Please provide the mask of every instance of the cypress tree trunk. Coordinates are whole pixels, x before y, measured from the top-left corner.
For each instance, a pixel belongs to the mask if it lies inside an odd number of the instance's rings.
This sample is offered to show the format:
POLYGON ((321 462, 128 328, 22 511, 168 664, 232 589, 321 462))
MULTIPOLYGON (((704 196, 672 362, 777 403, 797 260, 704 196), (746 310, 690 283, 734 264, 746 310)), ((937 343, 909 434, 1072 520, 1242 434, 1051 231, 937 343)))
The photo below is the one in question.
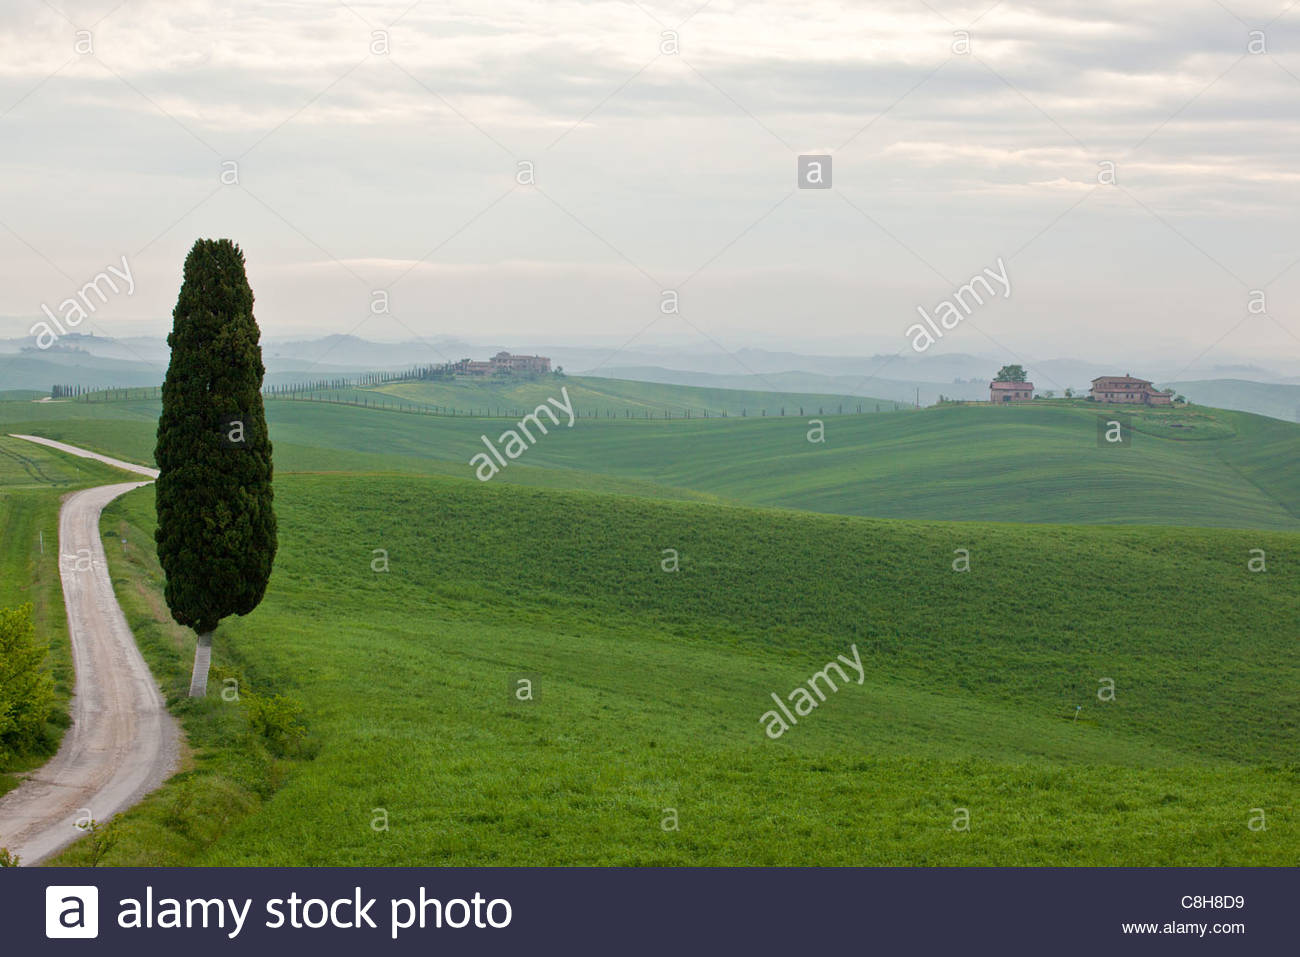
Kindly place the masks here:
POLYGON ((212 632, 198 634, 189 697, 205 697, 211 654, 212 632))

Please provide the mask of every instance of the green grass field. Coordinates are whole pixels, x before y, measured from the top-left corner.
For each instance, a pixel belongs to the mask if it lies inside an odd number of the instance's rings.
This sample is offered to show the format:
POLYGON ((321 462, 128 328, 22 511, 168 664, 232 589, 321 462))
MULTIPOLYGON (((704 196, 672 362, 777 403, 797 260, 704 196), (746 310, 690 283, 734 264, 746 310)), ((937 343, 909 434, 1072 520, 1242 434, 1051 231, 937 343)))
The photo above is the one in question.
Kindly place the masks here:
POLYGON ((601 377, 551 376, 513 381, 509 379, 458 377, 451 380, 399 383, 377 387, 361 394, 390 396, 421 404, 516 415, 529 410, 566 388, 580 417, 663 418, 665 411, 674 417, 726 414, 730 416, 761 415, 797 414, 800 408, 812 415, 822 408, 825 414, 891 412, 906 408, 899 403, 860 395, 838 395, 680 386, 601 377))
MULTIPOLYGON (((492 481, 773 506, 842 514, 931 520, 1103 524, 1159 524, 1300 530, 1300 426, 1239 412, 1200 408, 1133 411, 1135 435, 1131 448, 1098 447, 1096 405, 1060 400, 1014 408, 947 406, 895 415, 825 416, 825 442, 808 442, 810 416, 682 421, 578 419, 572 428, 553 430, 492 481)), ((267 405, 278 471, 389 471, 471 477, 470 457, 484 449, 481 436, 496 440, 512 420, 424 416, 318 403, 270 401, 267 405)), ((152 461, 157 403, 0 403, 0 418, 22 429, 144 462, 152 461)))
MULTIPOLYGON (((1294 864, 1300 851, 1294 742, 1300 721, 1300 667, 1294 642, 1300 548, 1294 535, 1273 532, 892 522, 413 477, 296 475, 278 481, 281 552, 266 601, 250 616, 221 626, 216 659, 244 688, 296 698, 310 732, 310 754, 275 762, 232 761, 211 732, 214 721, 237 726, 238 704, 182 705, 199 750, 197 766, 128 816, 116 863, 294 864, 1294 864), (856 644, 866 680, 844 685, 775 742, 759 718, 783 695, 856 644), (511 701, 520 675, 534 681, 534 702, 511 701), (1266 549, 1269 572, 1248 572, 1249 549, 1266 549), (956 548, 970 549, 971 571, 953 571, 956 548), (664 548, 678 550, 680 571, 663 571, 664 548), (970 812, 970 831, 953 830, 958 807, 970 812), (372 571, 377 548, 387 552, 388 572, 372 571), (1247 826, 1262 807, 1267 830, 1247 826), (1097 695, 1113 679, 1114 701, 1097 695)), ((111 560, 130 614, 172 696, 184 693, 188 652, 175 629, 148 623, 160 613, 151 553, 152 493, 142 489, 110 507, 105 529, 133 543, 111 560)))
MULTIPOLYGON (((910 405, 858 394, 844 395, 685 386, 606 378, 551 375, 534 377, 455 377, 444 379, 393 383, 370 387, 345 386, 278 396, 285 401, 315 400, 460 415, 517 417, 566 390, 579 418, 671 418, 799 414, 801 409, 811 414, 850 414, 905 411, 910 405)), ((87 395, 87 405, 119 400, 158 398, 158 388, 119 388, 87 395)))
MULTIPOLYGON (((1096 406, 1059 401, 1013 409, 955 405, 904 414, 825 417, 825 443, 808 443, 809 417, 685 420, 583 419, 544 437, 490 483, 475 481, 467 459, 510 420, 432 417, 325 404, 270 401, 281 549, 266 600, 251 616, 222 623, 209 699, 185 700, 193 636, 169 622, 152 542, 152 491, 143 488, 108 507, 104 522, 114 583, 139 642, 185 725, 191 751, 183 772, 122 819, 110 864, 1295 864, 1300 857, 1295 740, 1300 729, 1298 427, 1256 416, 1203 408, 1135 412, 1131 448, 1098 448, 1096 406), (855 646, 865 669, 774 741, 764 734, 773 691, 783 696, 855 646), (533 682, 534 702, 512 700, 519 677, 533 682), (1248 568, 1262 549, 1267 572, 1248 568)), ((151 459, 156 402, 0 404, 0 428, 35 432, 144 462, 151 459)), ((75 844, 57 862, 85 863, 86 848, 75 844)))

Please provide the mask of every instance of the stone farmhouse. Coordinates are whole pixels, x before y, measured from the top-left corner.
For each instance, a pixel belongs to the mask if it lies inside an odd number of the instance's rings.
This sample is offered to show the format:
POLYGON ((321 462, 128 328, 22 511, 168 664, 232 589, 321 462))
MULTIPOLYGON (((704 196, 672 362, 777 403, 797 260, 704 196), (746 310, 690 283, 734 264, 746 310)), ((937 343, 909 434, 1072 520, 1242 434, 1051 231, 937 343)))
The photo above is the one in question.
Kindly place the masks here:
POLYGON ((551 358, 534 355, 515 355, 503 350, 487 361, 477 361, 466 358, 452 364, 451 369, 454 374, 484 376, 502 373, 549 373, 551 369, 551 358))
POLYGON ((1030 382, 993 381, 990 384, 990 402, 1000 404, 1031 400, 1033 397, 1034 385, 1030 382))
POLYGON ((1089 395, 1095 401, 1109 403, 1155 405, 1166 406, 1172 404, 1172 395, 1155 390, 1152 382, 1127 375, 1123 376, 1104 376, 1093 379, 1089 395))

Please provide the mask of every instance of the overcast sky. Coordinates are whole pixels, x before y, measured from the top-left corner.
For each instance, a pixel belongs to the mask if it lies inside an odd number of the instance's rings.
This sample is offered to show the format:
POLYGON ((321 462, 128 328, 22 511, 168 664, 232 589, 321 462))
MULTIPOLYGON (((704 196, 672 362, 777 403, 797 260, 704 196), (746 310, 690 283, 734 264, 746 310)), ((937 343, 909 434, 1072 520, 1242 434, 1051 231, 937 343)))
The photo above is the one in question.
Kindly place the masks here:
POLYGON ((911 347, 907 328, 1000 257, 1011 292, 976 308, 933 349, 1027 357, 1300 357, 1300 6, 1285 0, 838 3, 782 0, 485 0, 446 2, 7 0, 0 11, 0 317, 0 334, 24 335, 43 303, 53 307, 125 255, 137 287, 101 306, 83 328, 109 335, 167 329, 186 251, 196 237, 232 237, 244 247, 265 337, 345 331, 377 340, 446 335, 511 342, 692 343, 707 351, 760 347, 867 354, 911 347), (797 155, 833 157, 831 189, 797 189, 797 155), (390 315, 372 315, 372 290, 389 291, 390 315), (661 313, 662 290, 678 292, 679 315, 661 313), (1250 314, 1251 290, 1263 290, 1266 315, 1250 314))

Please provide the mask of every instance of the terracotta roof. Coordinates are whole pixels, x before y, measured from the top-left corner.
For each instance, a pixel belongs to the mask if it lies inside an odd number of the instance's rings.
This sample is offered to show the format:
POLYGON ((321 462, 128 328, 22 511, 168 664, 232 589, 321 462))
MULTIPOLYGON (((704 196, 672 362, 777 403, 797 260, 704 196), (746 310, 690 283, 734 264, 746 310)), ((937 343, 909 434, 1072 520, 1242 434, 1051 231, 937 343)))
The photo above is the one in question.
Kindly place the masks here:
POLYGON ((1094 383, 1104 380, 1112 380, 1137 385, 1146 385, 1148 386, 1152 384, 1150 380, 1145 380, 1127 375, 1122 376, 1118 375, 1109 375, 1107 376, 1099 376, 1090 381, 1094 383))
POLYGON ((1033 390, 1033 384, 1029 382, 1014 382, 994 381, 990 383, 990 388, 995 390, 1016 389, 1020 389, 1033 390))

